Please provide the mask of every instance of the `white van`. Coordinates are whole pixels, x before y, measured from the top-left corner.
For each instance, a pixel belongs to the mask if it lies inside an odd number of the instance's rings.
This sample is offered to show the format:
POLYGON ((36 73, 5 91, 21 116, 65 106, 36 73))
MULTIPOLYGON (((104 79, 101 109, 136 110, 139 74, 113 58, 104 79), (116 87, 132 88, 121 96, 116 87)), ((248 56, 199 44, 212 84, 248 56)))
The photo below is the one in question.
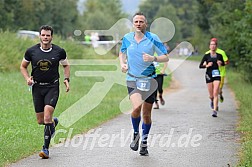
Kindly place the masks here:
POLYGON ((28 38, 35 39, 39 37, 39 32, 35 31, 25 30, 20 30, 17 32, 17 36, 21 38, 28 38))

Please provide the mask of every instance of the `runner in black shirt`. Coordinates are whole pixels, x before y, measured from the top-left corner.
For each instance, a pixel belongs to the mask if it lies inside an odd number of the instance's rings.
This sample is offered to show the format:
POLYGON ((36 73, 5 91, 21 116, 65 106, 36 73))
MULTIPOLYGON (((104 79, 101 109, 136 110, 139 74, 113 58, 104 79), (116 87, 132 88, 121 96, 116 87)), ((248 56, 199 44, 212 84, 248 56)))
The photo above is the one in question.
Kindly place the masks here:
POLYGON ((213 109, 213 113, 212 115, 213 117, 217 117, 218 105, 218 95, 221 78, 219 68, 219 66, 224 65, 225 65, 224 61, 221 54, 216 53, 217 46, 217 42, 215 41, 210 41, 210 47, 209 45, 210 51, 210 53, 204 55, 204 56, 200 63, 199 68, 207 68, 206 71, 205 77, 206 81, 208 87, 209 97, 211 100, 211 108, 213 109))
POLYGON ((53 113, 57 103, 59 95, 59 71, 58 71, 60 62, 63 65, 65 78, 64 83, 66 87, 66 92, 70 91, 69 90, 70 67, 68 63, 65 50, 56 45, 51 43, 53 35, 53 31, 52 27, 46 25, 40 27, 40 43, 33 46, 26 51, 20 67, 21 72, 29 86, 32 86, 32 93, 34 105, 35 110, 38 124, 42 124, 45 125, 44 134, 44 144, 39 156, 45 159, 49 158, 49 152, 48 150, 51 138, 55 131, 55 127, 58 123, 58 119, 53 117, 53 113), (27 68, 31 62, 32 68, 31 76, 30 77, 27 68))

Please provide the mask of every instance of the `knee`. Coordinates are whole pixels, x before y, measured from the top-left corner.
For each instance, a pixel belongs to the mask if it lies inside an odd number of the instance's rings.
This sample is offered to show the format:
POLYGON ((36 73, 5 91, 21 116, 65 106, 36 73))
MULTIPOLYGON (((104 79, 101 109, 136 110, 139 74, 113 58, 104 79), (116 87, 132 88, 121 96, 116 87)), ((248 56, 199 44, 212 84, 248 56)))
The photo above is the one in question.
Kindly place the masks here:
POLYGON ((133 109, 133 113, 140 113, 141 111, 141 106, 137 106, 139 107, 134 107, 133 109))
POLYGON ((140 116, 141 111, 141 107, 136 107, 138 108, 133 108, 133 110, 131 114, 134 118, 135 116, 135 118, 140 116))

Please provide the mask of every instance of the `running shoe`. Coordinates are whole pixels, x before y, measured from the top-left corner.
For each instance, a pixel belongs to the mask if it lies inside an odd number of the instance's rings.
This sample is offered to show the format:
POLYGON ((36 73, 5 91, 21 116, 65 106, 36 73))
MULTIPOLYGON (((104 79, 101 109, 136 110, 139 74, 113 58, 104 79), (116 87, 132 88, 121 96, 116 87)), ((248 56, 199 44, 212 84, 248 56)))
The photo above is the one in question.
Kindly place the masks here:
POLYGON ((212 116, 213 117, 217 117, 217 111, 213 111, 212 116))
POLYGON ((160 98, 159 96, 161 105, 165 105, 165 102, 163 98, 162 97, 161 95, 160 98))
POLYGON ((211 110, 212 109, 214 109, 214 105, 212 100, 210 103, 211 110))
POLYGON ((48 149, 44 148, 44 145, 41 151, 40 150, 39 156, 43 159, 48 159, 49 157, 49 153, 48 149))
POLYGON ((147 148, 147 142, 145 141, 146 142, 141 142, 140 146, 140 150, 139 154, 142 156, 148 156, 149 154, 147 148))
POLYGON ((133 141, 131 142, 130 147, 133 151, 137 151, 139 146, 139 141, 140 137, 139 132, 137 132, 133 134, 133 141))
POLYGON ((222 94, 220 94, 220 102, 223 103, 224 102, 224 98, 222 94))

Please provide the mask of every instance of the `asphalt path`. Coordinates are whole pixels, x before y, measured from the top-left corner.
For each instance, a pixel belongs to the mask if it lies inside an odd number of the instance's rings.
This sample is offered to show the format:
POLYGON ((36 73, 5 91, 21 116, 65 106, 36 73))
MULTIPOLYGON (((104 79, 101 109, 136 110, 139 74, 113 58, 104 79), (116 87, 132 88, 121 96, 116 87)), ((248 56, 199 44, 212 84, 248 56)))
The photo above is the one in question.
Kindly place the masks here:
MULTIPOLYGON (((157 110, 153 110, 153 120, 148 143, 149 156, 140 156, 138 151, 135 152, 130 150, 129 146, 131 139, 132 129, 129 114, 123 114, 101 125, 85 134, 77 135, 73 139, 50 148, 50 158, 45 160, 41 159, 37 153, 10 165, 13 167, 39 167, 43 166, 50 167, 64 166, 81 167, 120 167, 143 167, 182 167, 186 166, 199 167, 220 167, 235 166, 238 162, 238 155, 240 147, 239 141, 240 137, 236 130, 239 117, 234 97, 226 84, 224 87, 224 102, 219 104, 219 110, 217 119, 211 116, 212 112, 210 108, 207 89, 204 77, 205 70, 198 69, 198 62, 186 61, 173 72, 174 81, 172 85, 165 93, 164 97, 166 104, 157 110)), ((176 63, 176 60, 172 60, 168 63, 171 68, 176 63)))

